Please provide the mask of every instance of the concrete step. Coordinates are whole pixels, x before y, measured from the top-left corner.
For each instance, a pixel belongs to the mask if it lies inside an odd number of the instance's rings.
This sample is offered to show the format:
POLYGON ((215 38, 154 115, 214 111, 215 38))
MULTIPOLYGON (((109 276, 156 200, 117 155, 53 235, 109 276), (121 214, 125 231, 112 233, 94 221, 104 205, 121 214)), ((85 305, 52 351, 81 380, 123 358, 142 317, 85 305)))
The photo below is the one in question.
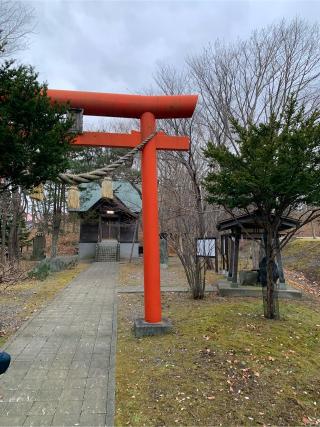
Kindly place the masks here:
POLYGON ((116 262, 120 260, 120 245, 118 241, 116 240, 107 240, 97 243, 96 247, 95 260, 97 262, 116 262))

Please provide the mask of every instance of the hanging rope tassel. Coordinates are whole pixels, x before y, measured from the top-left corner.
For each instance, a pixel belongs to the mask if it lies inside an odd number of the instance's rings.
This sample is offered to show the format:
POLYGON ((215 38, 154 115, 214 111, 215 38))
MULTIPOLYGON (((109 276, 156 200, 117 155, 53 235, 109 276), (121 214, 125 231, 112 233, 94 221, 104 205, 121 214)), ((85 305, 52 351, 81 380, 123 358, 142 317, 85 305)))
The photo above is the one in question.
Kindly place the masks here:
POLYGON ((102 182, 101 187, 101 195, 104 199, 105 198, 113 199, 113 195, 112 180, 110 177, 105 177, 102 182))
POLYGON ((34 200, 41 201, 45 200, 44 199, 44 189, 43 184, 39 184, 39 185, 35 187, 32 189, 32 193, 30 194, 30 198, 34 200))
POLYGON ((79 209, 80 207, 80 192, 77 186, 72 186, 69 188, 68 195, 68 208, 71 209, 79 209))
POLYGON ((90 172, 76 175, 68 173, 63 174, 59 174, 59 181, 69 185, 71 185, 68 192, 68 209, 80 209, 80 192, 77 186, 82 183, 86 183, 103 179, 101 189, 102 197, 113 199, 112 179, 108 175, 115 170, 126 163, 128 160, 132 160, 135 155, 144 148, 144 147, 158 132, 153 132, 138 145, 123 156, 111 164, 100 169, 97 169, 90 172))
POLYGON ((60 181, 70 185, 85 183, 96 181, 108 176, 112 172, 118 168, 124 165, 127 161, 132 160, 135 155, 144 148, 144 147, 158 132, 154 132, 151 134, 138 145, 123 156, 119 158, 114 162, 100 169, 97 169, 87 173, 83 173, 75 175, 68 173, 61 173, 58 177, 60 181))

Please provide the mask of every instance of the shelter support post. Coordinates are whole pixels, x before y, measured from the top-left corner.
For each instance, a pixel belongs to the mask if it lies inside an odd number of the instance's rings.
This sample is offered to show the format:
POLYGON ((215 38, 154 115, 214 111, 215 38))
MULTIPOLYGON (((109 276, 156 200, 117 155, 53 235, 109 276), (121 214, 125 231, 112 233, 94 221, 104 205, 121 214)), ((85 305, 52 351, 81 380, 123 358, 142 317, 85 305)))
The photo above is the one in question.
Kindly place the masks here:
POLYGON ((222 269, 224 272, 226 268, 225 257, 225 236, 223 235, 222 234, 220 239, 221 255, 222 265, 222 269))
MULTIPOLYGON (((144 245, 144 291, 145 313, 145 322, 152 323, 156 323, 161 322, 161 304, 160 281, 160 259, 159 240, 158 217, 157 153, 155 143, 152 139, 142 150, 142 201, 143 223, 144 245)), ((151 113, 147 112, 141 115, 141 139, 143 140, 155 131, 156 127, 155 116, 151 113)))
POLYGON ((233 263, 232 287, 237 287, 238 266, 239 256, 239 251, 240 235, 237 233, 235 236, 234 248, 233 263))
POLYGON ((228 236, 225 235, 224 238, 224 252, 226 268, 227 272, 229 269, 229 264, 230 266, 229 259, 229 240, 228 236))
POLYGON ((228 237, 228 239, 230 243, 230 258, 228 272, 227 280, 230 281, 232 281, 233 273, 234 261, 233 263, 234 257, 234 245, 235 245, 234 241, 232 237, 228 237))
POLYGON ((218 243, 216 238, 215 240, 215 272, 218 273, 219 271, 219 265, 218 248, 218 243))

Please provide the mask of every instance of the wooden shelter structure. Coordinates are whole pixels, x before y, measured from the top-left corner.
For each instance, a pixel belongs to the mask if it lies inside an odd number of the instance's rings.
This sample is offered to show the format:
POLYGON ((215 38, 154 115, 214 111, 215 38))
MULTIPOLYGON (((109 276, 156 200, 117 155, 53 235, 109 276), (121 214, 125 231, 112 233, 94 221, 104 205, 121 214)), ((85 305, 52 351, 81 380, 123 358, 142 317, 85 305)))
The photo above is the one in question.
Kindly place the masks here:
MULTIPOLYGON (((253 212, 248 214, 228 218, 221 221, 217 224, 217 228, 220 233, 223 269, 228 271, 228 280, 232 282, 233 286, 237 286, 238 280, 240 238, 245 239, 264 240, 264 229, 263 224, 266 220, 256 211, 253 212)), ((278 247, 276 259, 278 266, 280 287, 285 287, 285 279, 282 265, 282 261, 280 249, 280 237, 299 225, 299 221, 291 217, 282 217, 278 235, 275 243, 278 247)))

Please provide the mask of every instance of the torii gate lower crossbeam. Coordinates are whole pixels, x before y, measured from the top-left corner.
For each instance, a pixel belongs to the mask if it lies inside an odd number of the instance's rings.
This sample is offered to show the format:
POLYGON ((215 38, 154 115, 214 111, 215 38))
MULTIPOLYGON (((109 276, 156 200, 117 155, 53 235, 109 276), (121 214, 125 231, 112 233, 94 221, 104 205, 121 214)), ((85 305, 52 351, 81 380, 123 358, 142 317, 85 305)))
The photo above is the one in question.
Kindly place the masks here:
MULTIPOLYGON (((72 108, 80 108, 84 110, 84 114, 104 116, 139 118, 140 122, 141 133, 135 132, 128 134, 118 134, 94 132, 87 132, 76 137, 74 144, 88 146, 125 147, 133 148, 155 131, 157 118, 173 118, 192 117, 197 101, 196 95, 155 96, 123 95, 89 92, 84 92, 53 90, 48 90, 48 94, 54 102, 64 103, 68 101, 72 108)), ((153 139, 146 144, 142 151, 142 202, 144 249, 144 289, 145 311, 145 322, 156 324, 162 322, 161 305, 160 278, 160 262, 158 206, 157 159, 157 149, 174 150, 189 150, 189 137, 168 136, 160 131, 153 139)))

